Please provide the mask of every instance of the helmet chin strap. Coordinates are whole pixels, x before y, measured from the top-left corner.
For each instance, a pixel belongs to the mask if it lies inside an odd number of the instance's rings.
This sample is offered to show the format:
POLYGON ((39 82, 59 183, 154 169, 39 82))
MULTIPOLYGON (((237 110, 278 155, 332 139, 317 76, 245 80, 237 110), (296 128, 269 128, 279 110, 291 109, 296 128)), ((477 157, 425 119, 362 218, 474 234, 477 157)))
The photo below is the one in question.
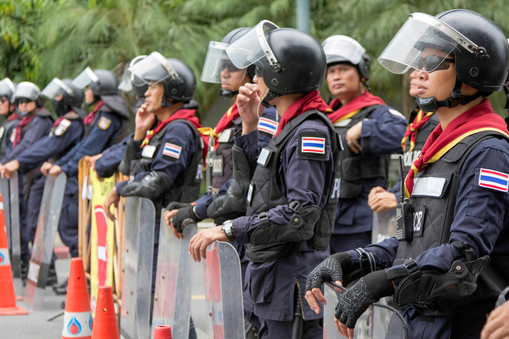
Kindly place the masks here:
POLYGON ((172 101, 167 101, 167 95, 163 95, 162 101, 161 102, 161 106, 162 108, 167 107, 169 107, 177 103, 178 102, 172 101))
POLYGON ((271 106, 269 103, 269 102, 277 97, 282 96, 279 94, 274 92, 269 89, 268 89, 261 102, 263 106, 267 107, 267 108, 271 106))
POLYGON ((219 91, 219 95, 223 97, 224 98, 229 99, 238 94, 239 94, 239 91, 233 91, 221 89, 219 91))
POLYGON ((473 95, 467 96, 461 95, 461 90, 462 84, 461 80, 457 76, 455 85, 450 97, 446 99, 441 101, 436 101, 435 97, 423 98, 419 96, 416 100, 417 104, 422 111, 426 113, 431 112, 435 112, 441 107, 453 108, 459 105, 465 105, 483 95, 480 91, 473 95))

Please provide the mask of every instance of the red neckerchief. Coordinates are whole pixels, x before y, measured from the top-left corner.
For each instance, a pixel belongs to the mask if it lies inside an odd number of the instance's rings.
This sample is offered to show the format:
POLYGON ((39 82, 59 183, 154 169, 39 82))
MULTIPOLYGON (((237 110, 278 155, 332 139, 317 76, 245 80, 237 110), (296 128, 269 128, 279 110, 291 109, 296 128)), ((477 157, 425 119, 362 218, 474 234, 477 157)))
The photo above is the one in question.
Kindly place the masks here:
MULTIPOLYGON (((63 119, 65 119, 65 115, 61 117, 56 121, 55 121, 53 125, 54 127, 58 126, 63 119)), ((74 112, 72 109, 71 111, 67 112, 69 113, 74 112)))
POLYGON ((33 118, 35 115, 35 110, 34 112, 23 117, 16 127, 15 132, 15 136, 13 144, 13 149, 19 144, 21 140, 22 128, 30 123, 33 118))
POLYGON ((240 116, 237 106, 236 101, 233 105, 221 118, 214 129, 214 134, 219 134, 229 127, 232 123, 233 120, 240 116))
POLYGON ((16 112, 12 113, 8 118, 7 121, 11 121, 19 118, 18 114, 16 112))
POLYGON ((192 109, 179 109, 170 116, 169 118, 162 122, 159 122, 156 128, 147 132, 147 135, 144 139, 141 146, 143 148, 148 144, 153 135, 155 135, 161 131, 167 124, 175 120, 180 119, 184 119, 192 123, 195 128, 197 129, 201 136, 204 143, 203 154, 203 159, 205 160, 208 150, 208 135, 203 134, 201 130, 203 128, 199 123, 199 119, 195 116, 196 110, 192 109))
POLYGON ((318 90, 314 90, 307 93, 303 96, 290 105, 283 115, 279 123, 277 133, 273 136, 275 137, 281 132, 288 122, 305 112, 313 110, 317 110, 323 113, 328 114, 333 111, 329 107, 323 100, 320 96, 318 90))
POLYGON ((437 161, 452 148, 462 140, 470 135, 485 131, 496 131, 509 137, 509 132, 506 124, 503 118, 494 113, 489 100, 485 99, 484 101, 461 114, 448 124, 447 128, 443 132, 440 124, 435 128, 428 138, 424 146, 418 159, 413 163, 405 181, 405 197, 410 198, 414 185, 414 179, 418 172, 423 171, 428 165, 437 161))
POLYGON ((84 124, 87 125, 91 123, 94 119, 95 115, 100 109, 104 104, 104 102, 100 102, 97 106, 96 105, 92 112, 87 115, 84 120, 84 124))
POLYGON ((409 152, 413 150, 415 146, 415 141, 419 130, 431 117, 435 112, 430 112, 425 114, 420 108, 412 123, 408 124, 407 129, 401 142, 402 146, 404 152, 406 152, 406 141, 410 138, 409 142, 410 146, 409 152))
MULTIPOLYGON (((328 115, 330 119, 333 123, 339 120, 350 113, 355 112, 355 114, 362 109, 366 107, 381 104, 385 105, 385 103, 382 99, 378 97, 373 95, 366 90, 364 93, 358 96, 354 99, 331 114, 328 115)), ((337 99, 333 99, 329 106, 334 107, 341 102, 337 99)))

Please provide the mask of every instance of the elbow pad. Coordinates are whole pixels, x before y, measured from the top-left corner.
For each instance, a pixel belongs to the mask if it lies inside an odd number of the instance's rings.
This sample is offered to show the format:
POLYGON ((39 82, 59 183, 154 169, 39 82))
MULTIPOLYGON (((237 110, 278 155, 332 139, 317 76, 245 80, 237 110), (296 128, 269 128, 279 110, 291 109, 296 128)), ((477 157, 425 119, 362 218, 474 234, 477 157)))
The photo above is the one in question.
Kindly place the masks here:
POLYGON ((164 172, 157 172, 153 171, 148 175, 144 177, 142 181, 132 181, 123 186, 118 193, 121 196, 127 197, 128 196, 134 196, 145 197, 151 199, 156 199, 172 187, 172 182, 164 172))
POLYGON ((291 242, 301 242, 309 240, 313 236, 316 223, 320 221, 321 209, 315 205, 302 206, 296 201, 292 201, 289 205, 290 210, 294 211, 289 223, 285 225, 280 225, 269 222, 268 213, 264 212, 259 214, 260 226, 253 230, 250 236, 250 241, 252 245, 263 245, 272 243, 291 242))
POLYGON ((229 188, 226 194, 219 196, 214 196, 214 199, 207 208, 207 212, 208 216, 214 219, 227 215, 231 218, 244 215, 247 207, 247 193, 249 188, 251 173, 250 164, 247 159, 243 149, 235 145, 232 147, 233 179, 229 188))

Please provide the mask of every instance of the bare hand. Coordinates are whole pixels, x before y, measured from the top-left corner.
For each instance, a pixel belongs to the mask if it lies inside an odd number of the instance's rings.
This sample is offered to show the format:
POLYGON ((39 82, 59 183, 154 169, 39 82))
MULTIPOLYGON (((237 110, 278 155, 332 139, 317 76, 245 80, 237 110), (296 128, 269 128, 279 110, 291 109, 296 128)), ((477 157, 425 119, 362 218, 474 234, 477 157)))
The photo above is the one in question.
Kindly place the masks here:
POLYGON ((102 159, 102 152, 101 154, 95 155, 90 158, 89 161, 90 168, 95 171, 95 165, 96 161, 100 159, 101 157, 102 159))
POLYGON ((249 83, 244 84, 246 85, 240 87, 239 90, 236 101, 240 116, 242 117, 242 122, 243 134, 247 134, 257 129, 258 123, 258 117, 257 110, 259 106, 260 100, 258 96, 258 89, 257 85, 249 83))
POLYGON ((178 209, 175 209, 171 211, 167 210, 163 213, 163 217, 168 227, 170 227, 170 228, 175 236, 179 239, 183 239, 183 234, 178 232, 176 228, 173 226, 172 219, 176 214, 178 211, 178 209))
POLYGON ((49 171, 53 166, 53 164, 48 162, 45 162, 41 167, 41 169, 40 170, 43 175, 47 176, 49 172, 49 171))
POLYGON ((115 221, 116 219, 114 214, 110 212, 110 208, 112 204, 116 208, 118 208, 118 204, 121 197, 117 194, 116 187, 113 187, 112 189, 105 200, 103 206, 106 214, 110 220, 115 221))
POLYGON ((139 141, 144 139, 148 130, 153 126, 156 120, 156 116, 154 114, 147 111, 147 104, 145 103, 138 109, 135 120, 136 127, 135 128, 135 133, 134 140, 139 141))
POLYGON ((391 210, 397 207, 398 202, 394 193, 387 192, 386 190, 379 186, 373 188, 370 192, 368 196, 368 205, 373 211, 378 213, 386 211, 391 210))
MULTIPOLYGON (((320 314, 320 307, 318 303, 317 304, 317 300, 324 305, 328 304, 327 303, 325 298, 322 293, 321 289, 315 287, 310 291, 306 291, 305 298, 308 303, 310 307, 316 314, 320 314)), ((335 283, 341 286, 343 286, 340 280, 337 281, 335 281, 335 283)))
POLYGON ((362 128, 362 121, 360 121, 349 129, 346 134, 346 138, 347 144, 354 153, 357 154, 361 151, 362 151, 362 148, 359 141, 361 136, 362 128))
POLYGON ((50 170, 49 173, 53 178, 56 178, 61 172, 61 167, 57 165, 53 165, 50 170))
POLYGON ((481 333, 481 339, 509 339, 509 301, 504 303, 491 312, 485 325, 481 333))
POLYGON ((207 247, 215 241, 228 241, 228 238, 222 230, 221 226, 216 226, 199 232, 191 239, 189 247, 189 252, 195 262, 200 262, 201 258, 206 259, 206 251, 207 247))
POLYGON ((0 167, 0 175, 3 180, 6 176, 9 179, 13 178, 12 177, 13 172, 19 169, 20 165, 18 161, 17 160, 13 160, 0 167))

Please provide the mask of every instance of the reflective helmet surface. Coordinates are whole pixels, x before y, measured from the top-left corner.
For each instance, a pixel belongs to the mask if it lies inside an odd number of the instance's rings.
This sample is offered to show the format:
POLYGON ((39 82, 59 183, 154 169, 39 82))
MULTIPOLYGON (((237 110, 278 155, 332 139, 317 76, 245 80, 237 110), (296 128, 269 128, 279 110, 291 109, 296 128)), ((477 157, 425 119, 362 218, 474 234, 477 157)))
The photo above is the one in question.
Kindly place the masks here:
POLYGON ((341 35, 336 35, 328 38, 322 43, 327 62, 327 66, 337 63, 349 63, 356 66, 361 76, 365 77, 368 82, 370 78, 370 58, 366 53, 365 48, 356 40, 347 36, 341 35))
POLYGON ((165 89, 165 93, 168 97, 178 101, 188 102, 193 99, 195 94, 196 88, 196 79, 193 70, 187 64, 180 60, 172 58, 168 58, 166 59, 173 69, 177 72, 179 78, 175 79, 171 77, 167 77, 163 80, 163 84, 165 89))
POLYGON ((91 82, 89 85, 94 95, 98 96, 107 95, 113 95, 119 93, 117 88, 119 84, 118 80, 116 76, 112 71, 102 69, 98 69, 93 71, 97 76, 99 80, 96 82, 91 82))

